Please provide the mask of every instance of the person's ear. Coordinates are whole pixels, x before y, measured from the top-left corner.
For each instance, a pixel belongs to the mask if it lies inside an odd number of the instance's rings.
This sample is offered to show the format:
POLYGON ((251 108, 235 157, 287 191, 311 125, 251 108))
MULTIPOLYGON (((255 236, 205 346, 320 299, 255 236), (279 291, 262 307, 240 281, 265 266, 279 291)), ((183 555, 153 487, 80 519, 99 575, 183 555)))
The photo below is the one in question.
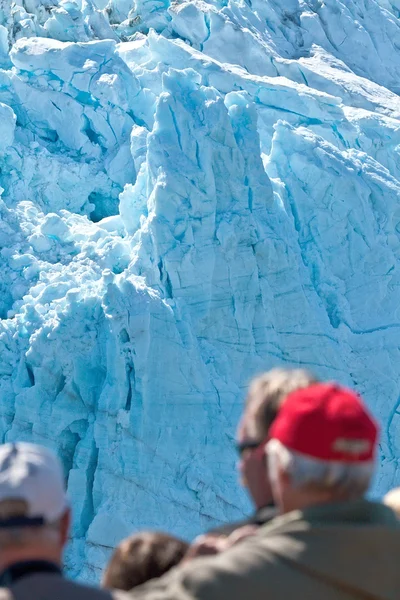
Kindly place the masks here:
POLYGON ((65 546, 67 542, 69 537, 69 533, 71 522, 71 511, 68 507, 65 512, 62 516, 60 521, 60 525, 61 545, 65 546))

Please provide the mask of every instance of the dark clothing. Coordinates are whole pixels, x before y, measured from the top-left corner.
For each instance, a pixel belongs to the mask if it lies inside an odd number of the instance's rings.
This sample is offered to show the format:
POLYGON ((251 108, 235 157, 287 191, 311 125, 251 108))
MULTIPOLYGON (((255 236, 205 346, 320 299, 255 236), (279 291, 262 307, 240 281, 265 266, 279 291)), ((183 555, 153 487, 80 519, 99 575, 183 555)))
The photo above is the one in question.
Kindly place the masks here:
POLYGON ((24 577, 37 573, 55 573, 60 576, 62 575, 62 571, 60 567, 54 563, 40 560, 32 560, 28 561, 18 562, 11 565, 0 574, 0 587, 9 587, 24 577))
POLYGON ((25 574, 6 587, 0 587, 0 600, 126 600, 127 597, 124 592, 106 591, 76 583, 65 578, 60 573, 43 571, 33 573, 25 574))
POLYGON ((207 534, 216 535, 228 536, 239 528, 249 525, 261 526, 270 521, 278 515, 278 509, 272 504, 256 510, 251 516, 244 520, 227 523, 208 531, 207 534))

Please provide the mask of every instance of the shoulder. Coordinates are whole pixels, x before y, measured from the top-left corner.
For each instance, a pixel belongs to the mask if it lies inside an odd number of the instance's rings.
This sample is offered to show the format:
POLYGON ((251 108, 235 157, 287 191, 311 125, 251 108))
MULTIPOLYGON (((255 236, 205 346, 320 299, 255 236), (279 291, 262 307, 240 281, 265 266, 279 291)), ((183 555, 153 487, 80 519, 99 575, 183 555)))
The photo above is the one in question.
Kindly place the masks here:
POLYGON ((67 579, 63 579, 60 583, 60 589, 63 588, 68 597, 75 600, 80 600, 81 597, 87 600, 111 600, 116 597, 109 591, 86 585, 75 582, 67 579))
POLYGON ((45 600, 52 598, 59 600, 67 599, 80 600, 124 600, 124 596, 118 592, 115 593, 75 582, 54 574, 44 574, 39 573, 23 578, 14 585, 11 588, 12 595, 2 597, 0 588, 0 600, 15 600, 39 597, 45 600))
POLYGON ((255 524, 255 519, 254 521, 255 514, 245 519, 237 521, 225 523, 224 524, 207 531, 205 535, 217 535, 228 536, 235 531, 240 528, 247 525, 251 525, 255 524))
POLYGON ((124 592, 116 590, 107 590, 82 584, 66 579, 62 579, 60 583, 60 592, 62 587, 66 598, 76 600, 81 600, 81 598, 85 600, 126 600, 130 597, 124 592))
POLYGON ((133 600, 188 600, 192 599, 201 600, 220 600, 224 598, 243 598, 248 592, 249 578, 258 583, 252 589, 252 599, 265 600, 265 588, 269 575, 269 565, 273 565, 273 556, 254 538, 246 540, 218 555, 210 557, 197 558, 183 566, 179 566, 162 578, 141 586, 130 593, 133 600))
POLYGON ((275 516, 270 519, 265 521, 259 528, 256 537, 260 539, 263 538, 268 539, 274 535, 278 535, 287 533, 289 534, 294 531, 308 527, 308 522, 301 511, 296 510, 283 515, 275 514, 275 516))
POLYGON ((272 505, 270 506, 266 506, 262 508, 258 509, 252 518, 252 522, 257 525, 262 525, 269 522, 275 518, 279 515, 277 507, 272 505))
POLYGON ((278 515, 278 511, 276 507, 272 505, 268 505, 259 509, 248 517, 242 520, 226 523, 207 531, 206 534, 217 535, 224 535, 228 536, 236 530, 248 525, 255 525, 260 526, 272 520, 278 515))

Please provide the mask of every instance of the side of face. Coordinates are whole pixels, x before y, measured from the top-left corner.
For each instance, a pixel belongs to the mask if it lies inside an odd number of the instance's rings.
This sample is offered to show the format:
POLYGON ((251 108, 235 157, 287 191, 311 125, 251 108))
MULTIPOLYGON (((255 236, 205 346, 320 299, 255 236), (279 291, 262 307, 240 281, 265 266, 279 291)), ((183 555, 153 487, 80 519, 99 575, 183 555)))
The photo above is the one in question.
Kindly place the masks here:
POLYGON ((267 464, 263 440, 256 439, 252 420, 253 416, 249 410, 247 410, 240 421, 237 433, 237 440, 239 445, 242 444, 257 442, 261 443, 257 448, 245 449, 242 453, 238 465, 239 470, 243 487, 247 488, 257 509, 269 504, 272 500, 270 484, 268 479, 267 464))
POLYGON ((71 510, 68 508, 63 515, 60 520, 60 547, 61 553, 69 540, 69 535, 71 524, 71 510))

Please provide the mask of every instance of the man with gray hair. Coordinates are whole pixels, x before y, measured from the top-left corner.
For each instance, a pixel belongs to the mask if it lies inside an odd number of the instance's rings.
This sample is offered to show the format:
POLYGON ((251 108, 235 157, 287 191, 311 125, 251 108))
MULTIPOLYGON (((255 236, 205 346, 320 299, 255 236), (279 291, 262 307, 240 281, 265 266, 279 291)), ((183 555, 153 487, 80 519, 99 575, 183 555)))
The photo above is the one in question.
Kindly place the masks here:
POLYGON ((54 454, 44 447, 27 443, 9 443, 0 446, 0 600, 114 600, 126 598, 122 593, 111 593, 68 581, 62 574, 62 561, 63 551, 68 538, 70 519, 70 511, 65 491, 62 466, 54 454))
POLYGON ((364 497, 372 476, 377 443, 377 426, 360 398, 351 391, 334 384, 316 384, 289 394, 272 425, 266 447, 273 494, 281 516, 257 530, 256 534, 214 557, 198 558, 157 581, 136 589, 130 596, 135 600, 259 600, 273 599, 298 600, 398 600, 400 587, 400 571, 397 564, 400 553, 400 523, 390 509, 382 504, 368 501, 364 497))
POLYGON ((301 369, 274 368, 259 375, 251 381, 245 402, 245 407, 237 431, 237 449, 239 456, 238 467, 242 484, 247 490, 255 507, 255 512, 246 519, 226 524, 214 529, 210 533, 214 535, 229 535, 236 530, 246 525, 259 526, 275 517, 277 513, 273 500, 271 486, 269 481, 265 450, 265 445, 271 427, 285 398, 291 393, 297 390, 303 389, 317 382, 316 378, 309 370, 301 369))
POLYGON ((274 496, 282 513, 327 503, 360 499, 367 492, 374 470, 374 454, 377 436, 377 427, 357 397, 351 392, 331 384, 310 387, 306 392, 292 394, 289 399, 288 406, 272 428, 271 437, 266 446, 270 478, 274 496))
POLYGON ((246 396, 244 410, 237 429, 237 449, 239 456, 238 468, 242 486, 247 489, 255 508, 254 512, 246 518, 238 521, 229 522, 212 529, 194 540, 187 554, 187 559, 218 553, 252 533, 258 527, 273 519, 278 513, 273 499, 271 486, 268 475, 268 467, 265 452, 265 444, 268 438, 270 428, 275 419, 282 404, 291 392, 305 388, 317 382, 317 378, 308 370, 297 368, 274 368, 252 379, 246 396))

